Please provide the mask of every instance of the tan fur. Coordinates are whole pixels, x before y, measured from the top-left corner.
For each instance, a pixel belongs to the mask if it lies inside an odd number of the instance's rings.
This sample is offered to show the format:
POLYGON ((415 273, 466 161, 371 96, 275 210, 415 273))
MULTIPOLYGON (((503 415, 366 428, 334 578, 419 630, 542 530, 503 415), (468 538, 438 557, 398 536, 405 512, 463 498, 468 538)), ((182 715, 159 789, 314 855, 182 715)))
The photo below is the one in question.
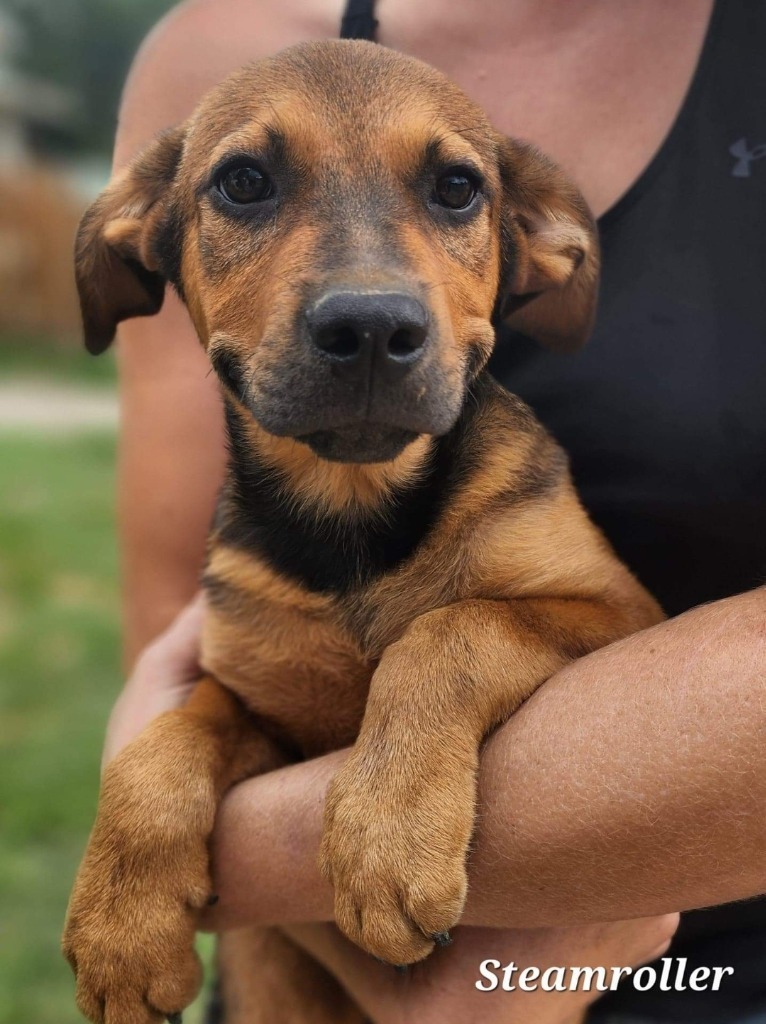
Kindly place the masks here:
POLYGON ((231 693, 209 678, 200 681, 185 708, 163 714, 107 767, 103 779, 99 812, 67 913, 65 953, 78 978, 78 1006, 90 1019, 153 1020, 148 1005, 172 1012, 185 1004, 199 984, 200 972, 193 945, 197 912, 211 897, 207 846, 220 796, 237 780, 278 766, 284 758, 274 744, 249 725, 242 709, 231 693), (115 965, 115 959, 131 968, 123 974, 115 965))
POLYGON ((266 433, 252 419, 245 426, 252 445, 269 465, 279 468, 286 478, 296 501, 314 506, 323 511, 340 511, 358 508, 383 508, 393 490, 404 486, 419 476, 430 442, 426 436, 419 437, 396 458, 388 462, 365 464, 345 464, 331 463, 319 458, 305 445, 291 438, 275 437, 266 433))
MULTIPOLYGON (((394 964, 420 961, 459 920, 467 889, 466 858, 474 821, 475 779, 481 742, 549 677, 569 661, 661 619, 662 613, 590 523, 572 487, 565 457, 523 403, 482 378, 460 465, 443 506, 413 552, 392 569, 342 591, 312 590, 272 566, 269 555, 227 542, 223 522, 243 516, 226 485, 203 579, 210 598, 201 655, 207 673, 188 707, 160 718, 107 769, 96 825, 75 888, 63 943, 78 976, 78 1002, 90 1020, 112 1024, 146 1024, 189 1003, 199 982, 191 948, 196 911, 210 893, 206 852, 217 801, 238 778, 354 742, 353 752, 329 791, 320 867, 335 887, 337 923, 361 947, 394 964)), ((522 143, 498 139, 479 111, 439 74, 410 59, 362 43, 300 47, 238 73, 207 98, 187 124, 153 145, 100 199, 82 227, 77 268, 90 348, 101 349, 121 316, 158 308, 154 275, 163 264, 162 239, 174 217, 182 226, 181 285, 198 333, 212 355, 235 351, 248 369, 248 388, 269 388, 279 374, 305 286, 325 273, 320 216, 298 187, 292 208, 255 235, 195 200, 213 160, 237 147, 263 144, 267 124, 280 126, 298 163, 348 199, 349 283, 374 291, 413 274, 427 291, 430 316, 438 326, 440 379, 462 389, 469 364, 475 381, 495 342, 490 320, 498 296, 514 324, 558 348, 584 341, 595 308, 598 250, 592 219, 579 194, 547 160, 522 143), (419 213, 402 183, 435 132, 447 158, 480 164, 491 198, 459 235, 436 227, 419 213), (394 229, 400 266, 371 263, 380 225, 365 201, 381 184, 398 191, 405 214, 394 229)), ((436 442, 424 433, 388 463, 361 465, 324 462, 299 440, 268 435, 237 396, 228 396, 240 443, 279 474, 281 491, 307 516, 392 515, 396 492, 425 475, 436 442)), ((360 1019, 337 985, 278 934, 248 931, 224 938, 220 963, 232 1024, 246 1021, 341 1022, 360 1019), (307 991, 287 991, 299 958, 307 991)))
POLYGON ((595 316, 600 258, 592 215, 577 191, 559 169, 533 147, 515 140, 503 140, 501 165, 507 205, 503 228, 513 239, 522 256, 510 288, 510 299, 506 304, 506 317, 513 328, 530 335, 554 350, 571 352, 581 346, 589 335, 595 316), (530 301, 523 301, 530 296, 539 296, 530 301))

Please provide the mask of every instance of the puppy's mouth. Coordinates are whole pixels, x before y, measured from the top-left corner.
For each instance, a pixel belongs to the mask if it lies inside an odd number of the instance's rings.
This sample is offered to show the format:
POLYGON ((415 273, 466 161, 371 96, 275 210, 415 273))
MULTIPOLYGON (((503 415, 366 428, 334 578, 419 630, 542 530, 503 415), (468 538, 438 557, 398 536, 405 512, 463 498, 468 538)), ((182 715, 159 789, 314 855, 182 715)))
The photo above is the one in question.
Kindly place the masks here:
POLYGON ((261 429, 274 436, 291 437, 308 446, 317 456, 332 462, 361 464, 388 462, 398 457, 406 447, 421 435, 440 436, 452 429, 462 407, 463 389, 447 380, 412 381, 390 388, 379 387, 371 390, 349 387, 329 375, 293 373, 286 366, 279 375, 271 377, 268 388, 263 386, 263 378, 254 381, 244 402, 261 429))
POLYGON ((395 427, 370 423, 365 423, 336 430, 319 430, 299 436, 295 439, 307 444, 316 455, 328 461, 361 464, 378 463, 392 461, 411 443, 419 436, 417 432, 395 427))
POLYGON ((249 365, 227 346, 219 344, 211 351, 211 361, 227 392, 238 399, 265 433, 278 437, 291 437, 306 445, 320 458, 339 463, 380 463, 394 460, 420 435, 440 436, 451 430, 462 408, 465 384, 463 372, 448 373, 434 357, 397 376, 370 373, 361 379, 312 353, 305 344, 295 344, 293 353, 268 365, 249 365))

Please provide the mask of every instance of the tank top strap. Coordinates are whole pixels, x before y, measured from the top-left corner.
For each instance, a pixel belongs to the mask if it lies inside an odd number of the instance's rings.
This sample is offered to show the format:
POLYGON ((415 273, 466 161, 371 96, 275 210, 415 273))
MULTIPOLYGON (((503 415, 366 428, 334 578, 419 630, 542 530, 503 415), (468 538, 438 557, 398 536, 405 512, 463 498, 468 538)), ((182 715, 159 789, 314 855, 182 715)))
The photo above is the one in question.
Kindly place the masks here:
POLYGON ((341 23, 340 38, 351 39, 364 39, 376 42, 376 33, 378 22, 374 14, 375 0, 347 0, 341 23))

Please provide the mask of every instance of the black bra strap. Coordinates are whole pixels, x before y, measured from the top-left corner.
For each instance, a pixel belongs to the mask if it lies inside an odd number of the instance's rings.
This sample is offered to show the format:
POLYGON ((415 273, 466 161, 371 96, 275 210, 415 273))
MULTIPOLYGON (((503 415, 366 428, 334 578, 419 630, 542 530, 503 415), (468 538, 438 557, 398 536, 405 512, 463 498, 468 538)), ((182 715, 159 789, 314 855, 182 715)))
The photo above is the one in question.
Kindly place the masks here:
POLYGON ((347 0, 343 17, 341 23, 340 38, 353 39, 364 39, 376 42, 376 33, 378 22, 374 15, 375 0, 347 0))

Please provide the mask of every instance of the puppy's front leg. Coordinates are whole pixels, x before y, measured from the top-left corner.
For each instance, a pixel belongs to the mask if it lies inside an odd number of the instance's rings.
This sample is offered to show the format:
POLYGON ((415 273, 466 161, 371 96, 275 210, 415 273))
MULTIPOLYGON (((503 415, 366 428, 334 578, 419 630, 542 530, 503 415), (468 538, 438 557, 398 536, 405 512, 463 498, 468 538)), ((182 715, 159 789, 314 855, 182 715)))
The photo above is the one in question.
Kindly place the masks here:
POLYGON ((185 707, 162 715, 110 763, 104 774, 97 817, 70 902, 63 942, 64 952, 77 976, 77 1002, 83 1014, 96 1024, 149 1024, 178 1014, 193 998, 200 984, 200 970, 193 946, 198 910, 211 899, 208 847, 218 803, 226 790, 240 779, 269 769, 280 761, 273 743, 259 733, 236 698, 210 677, 199 681, 185 707))
POLYGON ((415 620, 401 639, 387 648, 372 681, 364 721, 354 751, 328 792, 321 869, 334 885, 336 921, 344 932, 367 951, 391 963, 406 964, 423 959, 459 920, 466 896, 466 857, 474 821, 476 771, 480 744, 490 729, 510 715, 544 681, 567 662, 630 631, 620 611, 596 600, 531 599, 502 601, 470 600, 430 612, 415 620))

